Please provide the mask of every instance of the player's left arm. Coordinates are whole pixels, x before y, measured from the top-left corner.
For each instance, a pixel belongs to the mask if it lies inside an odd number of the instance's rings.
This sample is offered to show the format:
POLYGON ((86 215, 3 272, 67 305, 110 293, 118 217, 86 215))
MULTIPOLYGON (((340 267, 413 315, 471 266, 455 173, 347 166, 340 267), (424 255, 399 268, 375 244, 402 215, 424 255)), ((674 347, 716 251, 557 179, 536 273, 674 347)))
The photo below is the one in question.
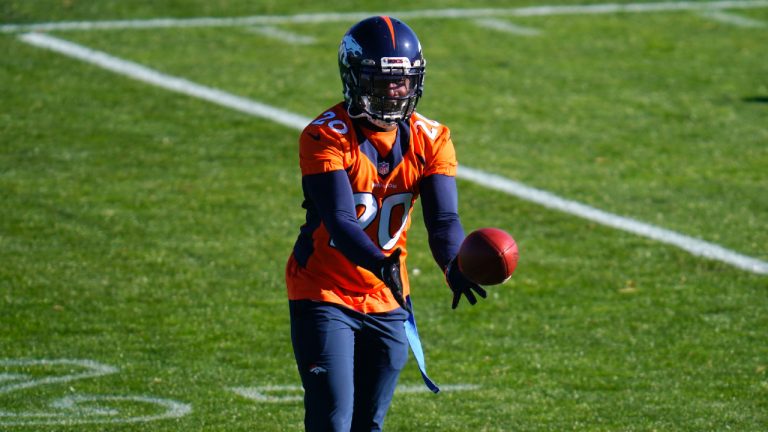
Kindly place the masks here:
POLYGON ((476 294, 483 298, 488 295, 482 287, 466 278, 460 270, 456 258, 460 245, 464 238, 464 231, 458 215, 458 196, 455 177, 438 174, 434 174, 423 179, 421 183, 421 194, 424 219, 428 234, 428 240, 433 256, 445 273, 446 280, 453 293, 452 308, 456 308, 463 294, 473 306, 477 301, 476 294))
POLYGON ((415 117, 414 128, 418 136, 413 139, 423 144, 423 149, 425 164, 423 175, 419 187, 425 224, 428 232, 429 245, 435 260, 442 270, 446 271, 450 262, 457 254, 465 235, 458 213, 458 191, 455 177, 458 165, 454 145, 452 141, 449 128, 437 122, 426 118, 417 113, 415 117))
POLYGON ((441 174, 436 174, 425 177, 420 184, 420 194, 425 225, 428 233, 428 242, 434 258, 438 265, 445 271, 449 263, 457 254, 465 235, 458 213, 458 195, 455 177, 441 174))
POLYGON ((455 179, 457 164, 455 150, 448 128, 435 122, 424 119, 416 122, 426 133, 430 139, 425 147, 427 166, 420 186, 425 224, 427 228, 430 248, 437 263, 443 269, 448 284, 453 293, 452 308, 456 308, 463 294, 473 306, 477 301, 475 294, 485 298, 487 294, 482 287, 466 278, 459 269, 456 257, 465 234, 458 213, 458 193, 455 179))

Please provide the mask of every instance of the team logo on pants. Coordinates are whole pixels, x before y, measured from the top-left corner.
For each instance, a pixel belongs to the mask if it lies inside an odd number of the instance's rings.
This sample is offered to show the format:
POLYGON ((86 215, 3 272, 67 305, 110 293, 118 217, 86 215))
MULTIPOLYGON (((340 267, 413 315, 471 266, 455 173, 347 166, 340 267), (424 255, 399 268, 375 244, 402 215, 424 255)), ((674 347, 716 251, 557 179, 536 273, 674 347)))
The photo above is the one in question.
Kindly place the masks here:
POLYGON ((319 375, 323 373, 327 373, 327 371, 325 368, 312 364, 309 368, 309 372, 316 375, 319 375))

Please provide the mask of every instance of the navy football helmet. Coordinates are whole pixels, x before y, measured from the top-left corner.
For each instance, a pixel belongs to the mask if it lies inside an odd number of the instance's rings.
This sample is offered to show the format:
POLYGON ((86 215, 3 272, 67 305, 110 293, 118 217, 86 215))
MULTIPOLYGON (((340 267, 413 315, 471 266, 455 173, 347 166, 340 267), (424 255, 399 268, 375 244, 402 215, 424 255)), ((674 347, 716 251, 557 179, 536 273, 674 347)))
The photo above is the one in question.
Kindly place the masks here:
POLYGON ((356 118, 363 117, 378 125, 390 125, 402 120, 407 120, 414 111, 423 91, 425 68, 425 61, 419 40, 413 30, 400 20, 386 16, 374 16, 361 21, 350 28, 344 36, 339 47, 338 60, 346 104, 350 116, 356 118))

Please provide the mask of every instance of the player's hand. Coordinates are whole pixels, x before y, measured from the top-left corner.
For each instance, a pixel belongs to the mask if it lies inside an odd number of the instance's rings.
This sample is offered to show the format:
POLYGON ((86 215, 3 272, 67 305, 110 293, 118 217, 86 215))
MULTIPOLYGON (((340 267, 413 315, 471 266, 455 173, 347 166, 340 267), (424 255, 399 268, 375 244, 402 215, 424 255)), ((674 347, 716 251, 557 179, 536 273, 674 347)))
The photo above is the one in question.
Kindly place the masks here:
POLYGON ((485 290, 479 285, 466 278, 459 269, 457 260, 454 258, 449 264, 446 271, 446 279, 449 286, 453 293, 452 309, 456 309, 462 294, 466 297, 470 304, 473 305, 477 303, 475 295, 476 292, 481 298, 486 298, 487 294, 485 290))
POLYGON ((390 290, 398 304, 410 314, 412 312, 404 297, 402 281, 400 270, 400 260, 401 250, 399 247, 389 256, 381 261, 379 269, 379 277, 386 285, 390 290))

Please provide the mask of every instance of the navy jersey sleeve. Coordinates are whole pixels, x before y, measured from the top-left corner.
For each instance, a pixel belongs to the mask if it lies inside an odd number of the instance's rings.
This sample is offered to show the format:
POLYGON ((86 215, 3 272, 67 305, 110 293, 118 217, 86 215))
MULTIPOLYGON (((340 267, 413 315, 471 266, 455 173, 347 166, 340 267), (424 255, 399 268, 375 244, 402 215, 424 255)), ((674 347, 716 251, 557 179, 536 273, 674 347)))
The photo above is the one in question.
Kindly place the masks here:
POLYGON ((437 174, 425 177, 421 182, 421 194, 423 214, 428 234, 429 245, 434 258, 440 267, 445 270, 449 263, 457 254, 464 237, 464 231, 458 215, 458 195, 455 177, 437 174))
POLYGON ((302 183, 305 195, 316 210, 339 251, 354 264, 376 273, 380 262, 385 256, 364 232, 358 223, 352 189, 345 171, 340 170, 303 176, 302 183))

